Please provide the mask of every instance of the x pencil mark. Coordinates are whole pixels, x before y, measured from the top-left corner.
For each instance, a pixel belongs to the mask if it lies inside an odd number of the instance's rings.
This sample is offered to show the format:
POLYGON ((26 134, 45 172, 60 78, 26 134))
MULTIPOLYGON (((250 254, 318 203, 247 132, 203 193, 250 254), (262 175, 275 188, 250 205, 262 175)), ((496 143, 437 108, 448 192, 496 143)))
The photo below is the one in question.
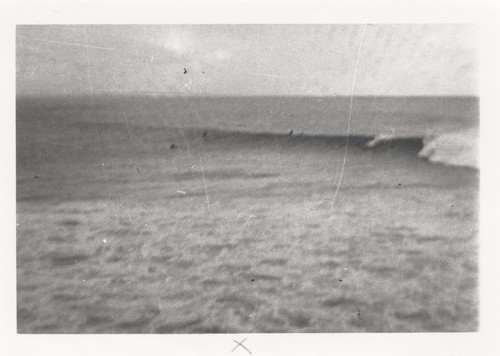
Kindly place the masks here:
POLYGON ((251 355, 252 355, 251 351, 246 347, 242 344, 246 341, 246 338, 244 339, 240 342, 239 342, 235 340, 233 340, 237 345, 235 346, 231 352, 234 352, 237 348, 241 346, 243 348, 251 355))

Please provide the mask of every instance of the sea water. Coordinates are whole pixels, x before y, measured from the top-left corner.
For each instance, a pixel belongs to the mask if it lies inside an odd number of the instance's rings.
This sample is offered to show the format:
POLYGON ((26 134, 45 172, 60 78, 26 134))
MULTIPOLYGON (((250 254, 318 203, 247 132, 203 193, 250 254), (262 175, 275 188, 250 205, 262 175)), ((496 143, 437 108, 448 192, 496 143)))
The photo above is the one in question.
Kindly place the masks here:
POLYGON ((478 169, 477 164, 478 98, 463 97, 355 97, 349 121, 350 98, 258 97, 200 97, 98 96, 17 98, 17 255, 18 331, 24 333, 129 333, 459 331, 476 331, 478 322, 477 273, 477 217, 478 169))

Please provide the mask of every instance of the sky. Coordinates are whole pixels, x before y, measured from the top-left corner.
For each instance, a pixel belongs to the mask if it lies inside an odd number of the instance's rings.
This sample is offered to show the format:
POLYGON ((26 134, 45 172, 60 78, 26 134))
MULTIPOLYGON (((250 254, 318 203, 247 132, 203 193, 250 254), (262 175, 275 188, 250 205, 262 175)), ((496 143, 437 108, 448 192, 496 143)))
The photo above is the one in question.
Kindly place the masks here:
POLYGON ((478 95, 478 67, 476 29, 473 25, 392 25, 371 24, 365 25, 108 25, 64 25, 30 25, 16 26, 16 89, 18 95, 57 95, 113 93, 140 93, 158 95, 350 95, 352 90, 355 95, 478 95))

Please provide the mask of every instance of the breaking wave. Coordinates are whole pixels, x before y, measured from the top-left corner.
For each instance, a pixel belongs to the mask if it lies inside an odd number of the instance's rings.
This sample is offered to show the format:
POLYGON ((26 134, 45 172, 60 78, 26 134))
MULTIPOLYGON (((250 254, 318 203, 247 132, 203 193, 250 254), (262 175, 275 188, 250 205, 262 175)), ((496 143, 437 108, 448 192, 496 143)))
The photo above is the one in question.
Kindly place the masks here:
MULTIPOLYGON (((422 140, 423 146, 418 155, 418 157, 426 159, 430 162, 454 166, 469 167, 479 169, 478 154, 478 148, 479 144, 478 131, 477 127, 473 127, 462 130, 434 135, 425 136, 422 140)), ((394 134, 381 134, 374 137, 373 139, 366 143, 366 147, 370 148, 398 139, 394 134)))
POLYGON ((431 162, 441 163, 450 165, 470 167, 479 169, 478 152, 479 141, 477 128, 470 128, 466 130, 452 132, 439 135, 431 136, 424 138, 424 148, 419 152, 419 156, 427 159, 431 162))

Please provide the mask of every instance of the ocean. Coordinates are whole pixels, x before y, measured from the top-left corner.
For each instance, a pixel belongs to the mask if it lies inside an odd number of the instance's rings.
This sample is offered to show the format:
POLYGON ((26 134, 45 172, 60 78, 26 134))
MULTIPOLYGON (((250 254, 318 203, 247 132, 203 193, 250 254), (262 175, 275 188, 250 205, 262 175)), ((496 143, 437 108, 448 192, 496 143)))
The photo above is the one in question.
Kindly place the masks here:
POLYGON ((176 97, 96 94, 91 96, 18 97, 16 105, 17 195, 17 327, 19 333, 207 333, 426 332, 474 331, 478 329, 478 200, 479 178, 478 154, 479 98, 470 97, 355 97, 349 122, 350 97, 176 97))

